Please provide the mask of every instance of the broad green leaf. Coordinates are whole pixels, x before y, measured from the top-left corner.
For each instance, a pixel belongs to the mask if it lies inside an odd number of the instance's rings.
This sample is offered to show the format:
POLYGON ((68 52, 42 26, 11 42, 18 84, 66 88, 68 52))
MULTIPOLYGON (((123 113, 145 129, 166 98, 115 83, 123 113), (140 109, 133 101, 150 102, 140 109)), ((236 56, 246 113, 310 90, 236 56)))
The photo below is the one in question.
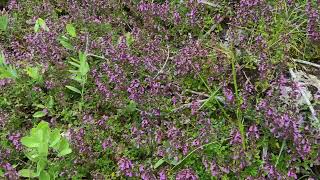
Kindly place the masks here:
POLYGON ((158 160, 158 162, 154 165, 154 169, 156 169, 160 166, 166 161, 162 158, 163 159, 158 160))
POLYGON ((21 143, 25 146, 31 148, 35 147, 39 147, 40 143, 39 144, 39 140, 36 139, 36 138, 32 136, 29 136, 21 138, 21 143))
POLYGON ((38 111, 32 115, 34 116, 32 117, 39 118, 43 117, 47 114, 46 113, 42 111, 38 111))
POLYGON ((37 177, 35 172, 33 171, 35 170, 27 169, 23 169, 19 171, 18 174, 23 177, 32 178, 37 177))
POLYGON ((38 161, 37 157, 38 159, 38 154, 36 150, 34 149, 29 152, 25 152, 25 154, 29 160, 31 160, 33 162, 37 162, 38 161))
POLYGON ((46 157, 48 154, 48 143, 47 142, 44 142, 40 143, 40 144, 38 148, 39 155, 42 156, 46 157))
POLYGON ((6 31, 7 30, 8 22, 8 16, 7 15, 4 15, 0 16, 0 31, 6 31))
POLYGON ((60 130, 59 129, 55 129, 51 132, 50 137, 50 143, 49 147, 53 147, 54 146, 58 143, 59 143, 59 142, 61 138, 60 130))
POLYGON ((69 148, 62 150, 58 155, 59 157, 64 156, 71 153, 73 151, 69 148))
POLYGON ((42 77, 40 73, 39 72, 39 68, 37 67, 27 67, 26 69, 27 75, 33 79, 34 81, 38 81, 38 82, 42 81, 42 77))
POLYGON ((39 178, 39 180, 50 180, 50 176, 48 172, 46 171, 41 171, 39 178))
POLYGON ((71 24, 67 24, 66 27, 68 34, 72 37, 76 37, 76 31, 75 27, 71 24))
POLYGON ((45 159, 40 159, 37 163, 37 175, 40 175, 40 172, 44 170, 47 164, 47 160, 45 159))
POLYGON ((58 156, 63 156, 72 152, 72 151, 69 146, 69 143, 66 138, 62 138, 62 139, 59 144, 58 151, 59 152, 58 156))
POLYGON ((78 89, 72 86, 66 86, 67 88, 77 93, 81 94, 81 91, 78 89))

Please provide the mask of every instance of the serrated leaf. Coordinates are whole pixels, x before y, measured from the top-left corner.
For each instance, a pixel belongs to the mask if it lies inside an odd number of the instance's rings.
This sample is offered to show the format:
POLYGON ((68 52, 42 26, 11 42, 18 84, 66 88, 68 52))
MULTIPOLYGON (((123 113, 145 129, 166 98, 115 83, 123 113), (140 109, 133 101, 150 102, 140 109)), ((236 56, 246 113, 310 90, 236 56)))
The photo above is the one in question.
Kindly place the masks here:
POLYGON ((6 31, 7 30, 8 22, 8 16, 4 15, 0 16, 0 31, 6 31))
POLYGON ((27 169, 23 169, 19 171, 18 174, 23 177, 32 178, 37 177, 35 172, 33 171, 35 170, 27 169))
POLYGON ((32 117, 39 118, 43 117, 47 114, 46 113, 42 111, 38 111, 32 115, 34 116, 32 117))
POLYGON ((28 136, 21 138, 21 140, 20 140, 23 145, 30 148, 37 147, 39 147, 40 143, 39 142, 35 137, 31 136, 28 136))
POLYGON ((72 86, 66 86, 67 88, 77 93, 81 94, 81 91, 78 89, 72 86))
POLYGON ((50 176, 48 172, 46 171, 41 171, 39 178, 39 180, 50 180, 50 176))
POLYGON ((154 169, 156 169, 160 166, 166 161, 162 158, 163 159, 158 160, 156 164, 154 165, 154 169))
POLYGON ((76 31, 75 27, 71 24, 67 24, 66 27, 68 34, 72 37, 76 37, 76 31))

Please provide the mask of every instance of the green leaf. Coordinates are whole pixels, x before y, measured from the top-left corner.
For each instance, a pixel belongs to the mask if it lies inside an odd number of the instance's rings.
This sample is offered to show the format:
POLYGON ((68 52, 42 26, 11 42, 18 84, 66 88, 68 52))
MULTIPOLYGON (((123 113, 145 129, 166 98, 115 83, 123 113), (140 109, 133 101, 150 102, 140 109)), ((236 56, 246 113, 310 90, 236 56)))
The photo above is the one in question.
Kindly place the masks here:
POLYGON ((8 16, 7 15, 4 15, 0 16, 0 31, 6 31, 7 30, 8 22, 8 16))
POLYGON ((33 79, 35 81, 41 82, 42 81, 42 77, 40 73, 39 72, 39 68, 37 67, 27 67, 26 70, 27 75, 33 79))
POLYGON ((72 151, 72 149, 68 148, 63 150, 58 154, 59 157, 64 156, 71 153, 72 151))
POLYGON ((58 40, 63 47, 69 50, 74 50, 74 47, 72 46, 73 45, 68 42, 68 38, 67 38, 63 36, 62 36, 58 38, 58 40))
POLYGON ((42 111, 38 111, 32 115, 34 116, 32 117, 39 118, 43 117, 47 114, 46 113, 42 111))
POLYGON ((1 168, 0 171, 0 177, 4 177, 4 172, 1 168))
POLYGON ((62 156, 66 155, 72 152, 72 151, 69 146, 69 144, 66 138, 64 138, 60 141, 58 149, 59 153, 58 155, 59 157, 62 156))
POLYGON ((4 66, 5 64, 5 57, 3 51, 1 51, 0 56, 0 66, 4 66))
POLYGON ((71 24, 67 24, 66 27, 68 34, 72 37, 76 37, 76 31, 75 27, 71 24))
POLYGON ((50 180, 50 176, 48 172, 46 171, 41 171, 39 178, 39 180, 50 180))
POLYGON ((37 163, 37 175, 40 175, 40 172, 44 170, 47 164, 47 160, 43 159, 40 159, 37 163))
POLYGON ((54 146, 58 143, 59 143, 59 142, 61 138, 60 130, 59 129, 55 129, 51 132, 50 137, 50 143, 49 147, 53 147, 54 146))
POLYGON ((46 157, 48 154, 48 143, 44 142, 40 143, 40 146, 38 148, 39 155, 42 156, 46 157))
POLYGON ((38 33, 37 32, 39 31, 40 25, 37 23, 35 23, 34 30, 34 32, 38 33))
POLYGON ((38 18, 36 21, 34 28, 34 30, 37 34, 38 30, 39 32, 40 26, 43 30, 48 31, 49 31, 49 29, 46 24, 45 22, 46 21, 41 18, 38 18))
POLYGON ((163 159, 158 160, 158 162, 154 165, 154 169, 156 169, 160 166, 166 161, 162 158, 163 159))
POLYGON ((31 136, 29 136, 21 138, 21 143, 25 146, 31 148, 35 147, 39 147, 40 143, 39 142, 35 137, 31 136))
POLYGON ((80 66, 80 65, 74 62, 70 61, 69 62, 70 64, 74 66, 79 68, 80 66))
POLYGON ((78 89, 72 86, 66 86, 67 88, 77 93, 81 94, 81 91, 78 89))
POLYGON ((89 69, 90 71, 89 66, 87 62, 87 55, 84 53, 80 51, 79 50, 79 54, 80 66, 79 71, 82 76, 84 76, 88 73, 89 69))
POLYGON ((19 171, 18 174, 23 177, 33 178, 38 176, 36 174, 34 171, 35 170, 28 169, 23 169, 19 171))

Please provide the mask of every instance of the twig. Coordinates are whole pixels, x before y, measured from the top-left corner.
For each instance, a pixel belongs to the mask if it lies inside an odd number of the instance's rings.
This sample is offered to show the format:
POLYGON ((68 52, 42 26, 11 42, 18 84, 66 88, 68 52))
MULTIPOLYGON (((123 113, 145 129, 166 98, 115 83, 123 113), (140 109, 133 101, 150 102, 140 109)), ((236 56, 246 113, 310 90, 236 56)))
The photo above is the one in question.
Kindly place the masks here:
MULTIPOLYGON (((175 112, 184 108, 186 108, 190 107, 193 103, 193 102, 185 104, 184 104, 179 107, 172 110, 172 112, 175 112)), ((211 99, 213 97, 208 97, 210 98, 199 100, 198 99, 197 103, 204 103, 211 99)), ((215 96, 215 98, 216 100, 221 102, 224 103, 224 101, 223 97, 219 96, 215 96)))
POLYGON ((85 54, 89 53, 88 52, 89 44, 89 37, 88 33, 86 37, 86 41, 85 54))
MULTIPOLYGON (((215 142, 211 142, 198 147, 199 148, 197 148, 193 150, 188 154, 181 160, 170 169, 171 170, 175 169, 178 165, 179 165, 191 155, 198 150, 210 145, 217 143, 217 141, 213 141, 215 142)), ((227 140, 232 139, 230 138, 226 138, 221 141, 223 142, 227 140)))
POLYGON ((170 57, 170 50, 168 45, 167 48, 167 57, 165 62, 161 69, 160 69, 154 78, 154 79, 161 73, 163 73, 163 71, 170 57))
POLYGON ((320 65, 315 63, 310 62, 298 59, 291 59, 295 62, 296 62, 308 65, 313 66, 319 68, 320 68, 320 65))
POLYGON ((276 168, 278 164, 283 151, 286 143, 286 142, 285 138, 282 143, 282 145, 278 156, 275 164, 275 166, 276 168))
POLYGON ((206 0, 200 0, 199 3, 205 4, 216 8, 221 6, 217 5, 219 4, 215 4, 211 2, 209 2, 206 0))
POLYGON ((312 117, 316 122, 317 120, 317 124, 319 124, 319 120, 316 116, 316 112, 314 108, 308 98, 306 94, 303 89, 301 89, 299 85, 301 84, 297 81, 297 77, 296 75, 292 69, 291 67, 289 70, 289 71, 292 77, 293 81, 295 81, 298 85, 298 89, 302 95, 302 96, 310 110, 312 117))
POLYGON ((188 92, 201 96, 210 97, 208 94, 204 93, 191 90, 187 89, 186 92, 188 92))
POLYGON ((87 54, 87 56, 95 57, 101 59, 105 59, 105 60, 107 59, 103 56, 99 56, 94 54, 89 54, 91 53, 87 54))

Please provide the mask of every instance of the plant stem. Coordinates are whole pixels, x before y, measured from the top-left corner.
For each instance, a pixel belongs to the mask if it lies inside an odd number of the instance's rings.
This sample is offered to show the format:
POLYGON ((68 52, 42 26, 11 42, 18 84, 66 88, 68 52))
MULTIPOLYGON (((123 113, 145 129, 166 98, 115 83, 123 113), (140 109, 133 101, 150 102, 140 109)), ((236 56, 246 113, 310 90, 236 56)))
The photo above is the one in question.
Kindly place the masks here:
POLYGON ((230 55, 232 65, 232 69, 233 81, 235 91, 237 106, 236 114, 238 123, 238 127, 241 135, 243 149, 245 150, 246 149, 246 145, 245 132, 242 120, 242 114, 240 108, 240 100, 238 91, 237 80, 236 70, 235 63, 235 56, 233 52, 231 52, 230 55))
POLYGON ((284 148, 286 143, 286 142, 285 138, 282 143, 282 145, 278 156, 275 164, 275 167, 277 167, 278 163, 284 148))

